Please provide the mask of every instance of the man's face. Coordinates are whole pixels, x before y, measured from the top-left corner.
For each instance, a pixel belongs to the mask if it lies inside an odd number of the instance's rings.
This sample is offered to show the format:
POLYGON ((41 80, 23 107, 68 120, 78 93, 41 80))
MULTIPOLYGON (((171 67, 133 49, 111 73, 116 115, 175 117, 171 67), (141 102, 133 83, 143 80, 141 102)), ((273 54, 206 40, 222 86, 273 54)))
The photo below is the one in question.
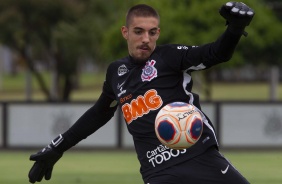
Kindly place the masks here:
POLYGON ((121 29, 123 37, 127 40, 129 54, 137 61, 139 62, 143 62, 147 61, 151 54, 154 50, 156 46, 156 42, 159 36, 160 32, 160 28, 158 27, 159 23, 158 19, 154 17, 133 17, 130 22, 129 27, 123 26, 121 29))

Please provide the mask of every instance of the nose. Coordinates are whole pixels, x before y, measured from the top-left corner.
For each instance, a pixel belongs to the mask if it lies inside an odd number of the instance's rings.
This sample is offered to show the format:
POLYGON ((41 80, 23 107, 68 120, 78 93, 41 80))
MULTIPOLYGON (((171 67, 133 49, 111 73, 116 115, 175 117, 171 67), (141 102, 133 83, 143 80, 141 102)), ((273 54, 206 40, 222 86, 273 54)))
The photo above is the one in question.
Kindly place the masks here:
POLYGON ((148 32, 144 32, 144 33, 142 37, 142 42, 145 43, 149 43, 150 38, 149 37, 149 33, 148 32))

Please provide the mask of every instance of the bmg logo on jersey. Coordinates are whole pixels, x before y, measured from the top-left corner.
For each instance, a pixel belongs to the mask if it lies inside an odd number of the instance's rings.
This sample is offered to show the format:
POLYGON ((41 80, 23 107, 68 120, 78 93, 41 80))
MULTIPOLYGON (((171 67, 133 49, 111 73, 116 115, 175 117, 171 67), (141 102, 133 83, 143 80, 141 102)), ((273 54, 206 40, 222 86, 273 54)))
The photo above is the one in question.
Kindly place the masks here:
POLYGON ((125 103, 122 107, 122 109, 123 115, 127 123, 130 124, 131 122, 139 117, 141 117, 146 114, 147 114, 152 110, 156 110, 160 108, 162 106, 163 102, 160 96, 158 95, 156 90, 152 89, 150 90, 148 90, 144 95, 144 96, 141 95, 131 101, 129 105, 129 103, 125 103))
POLYGON ((146 81, 150 81, 154 78, 157 77, 157 70, 154 66, 156 62, 155 60, 150 60, 152 61, 147 61, 146 64, 142 70, 141 78, 143 82, 146 81))

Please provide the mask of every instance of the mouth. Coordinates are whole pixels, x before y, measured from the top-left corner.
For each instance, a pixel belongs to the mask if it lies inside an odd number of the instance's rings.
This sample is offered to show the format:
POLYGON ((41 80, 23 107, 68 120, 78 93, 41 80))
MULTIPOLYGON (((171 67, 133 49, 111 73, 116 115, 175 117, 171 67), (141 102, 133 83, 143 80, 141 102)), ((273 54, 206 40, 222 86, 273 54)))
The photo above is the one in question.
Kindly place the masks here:
POLYGON ((150 51, 151 50, 149 46, 143 45, 136 48, 140 49, 138 50, 145 51, 150 51))

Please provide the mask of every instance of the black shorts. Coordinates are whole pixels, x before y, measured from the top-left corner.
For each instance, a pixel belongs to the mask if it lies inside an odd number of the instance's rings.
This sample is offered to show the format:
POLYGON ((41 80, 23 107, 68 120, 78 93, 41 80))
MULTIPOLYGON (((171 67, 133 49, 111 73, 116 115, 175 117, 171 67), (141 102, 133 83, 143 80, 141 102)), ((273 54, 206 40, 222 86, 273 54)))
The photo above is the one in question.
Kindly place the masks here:
POLYGON ((143 182, 146 184, 250 184, 236 169, 216 148, 211 148, 204 153, 188 161, 174 166, 154 174, 153 176, 143 182))

